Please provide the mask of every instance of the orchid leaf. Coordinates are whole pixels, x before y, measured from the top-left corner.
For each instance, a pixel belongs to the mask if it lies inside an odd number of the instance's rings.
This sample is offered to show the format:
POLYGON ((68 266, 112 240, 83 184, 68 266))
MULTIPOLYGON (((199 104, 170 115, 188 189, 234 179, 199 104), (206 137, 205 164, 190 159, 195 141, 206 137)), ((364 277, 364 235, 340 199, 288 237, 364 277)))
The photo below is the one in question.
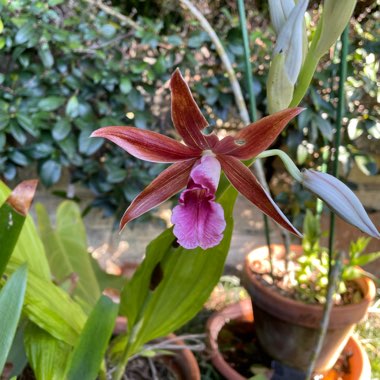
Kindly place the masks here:
MULTIPOLYGON (((48 262, 45 256, 44 248, 36 230, 33 220, 31 216, 27 216, 23 227, 13 251, 12 258, 15 258, 20 263, 27 262, 29 271, 40 274, 38 276, 50 282, 51 277, 48 262)), ((0 180, 0 205, 4 203, 11 193, 11 190, 0 180)))
POLYGON ((0 245, 1 249, 0 254, 0 278, 4 270, 17 242, 34 196, 37 184, 37 181, 24 181, 17 186, 4 204, 0 208, 0 245))
POLYGON ((55 338, 44 330, 32 323, 29 323, 25 331, 24 343, 29 363, 33 370, 36 380, 60 380, 65 378, 64 375, 68 357, 72 349, 72 347, 64 342, 55 338))
MULTIPOLYGON (((39 273, 37 274, 29 269, 27 286, 25 294, 25 304, 22 312, 32 321, 41 328, 47 331, 54 337, 72 345, 76 343, 78 337, 81 332, 86 320, 86 315, 78 304, 64 291, 57 286, 41 277, 39 273)), ((20 266, 20 262, 12 255, 5 272, 8 276, 12 273, 20 266)))
POLYGON ((371 262, 380 258, 380 252, 372 252, 374 253, 364 254, 354 259, 352 264, 355 265, 359 266, 363 266, 371 262))
POLYGON ((39 231, 45 248, 51 271, 56 281, 60 284, 74 274, 78 279, 73 294, 74 298, 78 298, 83 301, 91 307, 95 304, 100 295, 100 289, 91 262, 90 255, 87 249, 87 241, 85 227, 81 215, 80 210, 76 203, 71 201, 64 201, 59 206, 57 210, 56 221, 56 228, 52 227, 50 219, 45 207, 41 204, 37 204, 36 207, 39 231))
POLYGON ((27 268, 25 264, 19 268, 17 270, 6 282, 0 293, 0 316, 1 320, 0 339, 0 374, 2 373, 8 354, 12 345, 12 342, 15 335, 24 300, 27 278, 27 268))
POLYGON ((131 344, 130 354, 134 353, 147 341, 163 336, 175 330, 192 318, 199 312, 222 274, 226 257, 229 249, 233 226, 232 210, 238 192, 230 186, 218 199, 224 208, 227 225, 222 242, 218 246, 204 251, 200 248, 189 250, 177 246, 176 241, 171 229, 166 230, 147 246, 146 257, 131 280, 122 291, 120 313, 127 316, 129 329, 138 329, 131 344), (143 314, 144 318, 139 317, 143 314))
POLYGON ((95 380, 101 366, 114 326, 118 310, 118 305, 114 303, 107 296, 101 296, 90 315, 86 323, 72 354, 68 367, 68 373, 65 378, 69 380, 95 380))

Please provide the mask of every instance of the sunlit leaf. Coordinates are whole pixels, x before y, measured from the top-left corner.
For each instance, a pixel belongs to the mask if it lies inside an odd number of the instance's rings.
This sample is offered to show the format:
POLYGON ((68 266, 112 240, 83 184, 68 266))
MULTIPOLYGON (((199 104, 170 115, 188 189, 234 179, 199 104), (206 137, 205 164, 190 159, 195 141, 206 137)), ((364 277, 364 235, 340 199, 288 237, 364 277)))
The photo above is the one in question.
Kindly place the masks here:
POLYGON ((51 335, 33 323, 29 323, 25 331, 24 343, 29 364, 33 370, 36 380, 60 380, 64 379, 64 374, 66 369, 68 357, 72 349, 72 347, 64 342, 55 338, 51 335))
POLYGON ((118 312, 118 305, 114 303, 106 296, 101 296, 90 315, 81 334, 77 344, 74 348, 68 367, 67 380, 94 380, 99 372, 114 326, 116 317, 118 312))
POLYGON ((57 210, 56 221, 56 228, 52 227, 50 219, 46 209, 42 204, 37 204, 36 209, 40 234, 46 250, 46 255, 49 261, 50 269, 56 281, 61 283, 72 275, 78 278, 73 289, 73 296, 79 298, 90 306, 94 305, 100 296, 100 290, 90 259, 90 255, 87 249, 87 240, 85 228, 78 205, 72 201, 64 201, 59 206, 57 210))
MULTIPOLYGON (((56 338, 64 341, 69 344, 74 345, 83 327, 86 320, 86 316, 81 307, 64 291, 54 284, 49 280, 43 279, 38 271, 36 273, 29 270, 23 313, 33 322, 56 338)), ((13 255, 10 260, 5 272, 8 276, 15 271, 21 264, 13 255)))
POLYGON ((26 265, 23 265, 7 280, 0 292, 0 316, 1 320, 0 339, 0 373, 2 373, 16 330, 21 313, 25 293, 27 277, 27 269, 26 265))
MULTIPOLYGON (((47 260, 45 256, 44 248, 36 230, 33 220, 30 216, 27 216, 22 230, 13 251, 12 256, 21 263, 26 262, 29 270, 39 274, 40 278, 45 279, 50 281, 51 277, 47 260)), ((0 205, 4 203, 11 193, 11 190, 0 180, 0 205)))

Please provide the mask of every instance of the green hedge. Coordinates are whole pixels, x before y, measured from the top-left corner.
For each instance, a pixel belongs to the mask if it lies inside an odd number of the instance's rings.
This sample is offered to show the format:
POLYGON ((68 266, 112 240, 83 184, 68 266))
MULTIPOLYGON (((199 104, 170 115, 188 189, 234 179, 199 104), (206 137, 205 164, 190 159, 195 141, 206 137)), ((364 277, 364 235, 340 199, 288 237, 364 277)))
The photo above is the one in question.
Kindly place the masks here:
MULTIPOLYGON (((73 1, 53 0, 42 1, 32 0, 0 0, 0 175, 8 181, 16 178, 20 168, 36 163, 39 176, 43 184, 48 187, 58 182, 65 167, 72 183, 79 182, 90 188, 96 196, 93 205, 102 207, 110 213, 120 214, 137 193, 162 169, 161 165, 145 163, 135 159, 114 146, 99 139, 87 138, 93 130, 105 125, 129 125, 156 130, 172 136, 168 81, 173 70, 178 67, 192 76, 191 87, 196 91, 198 104, 208 104, 212 109, 203 108, 213 126, 217 119, 230 120, 230 128, 239 124, 228 79, 208 36, 188 14, 180 9, 177 2, 154 2, 147 8, 144 2, 135 2, 127 9, 120 9, 127 14, 135 9, 133 26, 105 13, 84 0, 73 1)), ((309 105, 307 116, 302 117, 298 126, 289 128, 281 141, 286 143, 294 157, 304 166, 315 160, 314 152, 319 152, 332 135, 334 114, 332 106, 327 102, 324 88, 330 85, 327 79, 333 77, 336 65, 326 62, 324 71, 316 78, 323 84, 312 89, 306 101, 309 105), (321 112, 326 112, 331 116, 321 121, 321 112), (308 139, 308 148, 301 142, 308 139)), ((273 36, 266 20, 267 15, 249 11, 255 81, 254 86, 258 99, 259 110, 265 114, 265 80, 273 43, 273 36)), ((236 10, 231 10, 229 2, 212 3, 208 17, 216 28, 238 72, 243 68, 243 51, 236 10)), ((365 71, 361 61, 374 43, 364 32, 354 37, 365 41, 360 50, 354 50, 359 67, 353 70, 365 71)), ((352 115, 359 118, 358 130, 363 127, 366 133, 380 133, 372 126, 372 116, 366 118, 353 107, 352 115)), ((356 99, 372 94, 376 85, 375 79, 369 78, 364 87, 359 84, 353 90, 356 99)), ((366 161, 364 167, 374 173, 377 169, 366 161)), ((361 153, 353 147, 348 155, 361 153)))

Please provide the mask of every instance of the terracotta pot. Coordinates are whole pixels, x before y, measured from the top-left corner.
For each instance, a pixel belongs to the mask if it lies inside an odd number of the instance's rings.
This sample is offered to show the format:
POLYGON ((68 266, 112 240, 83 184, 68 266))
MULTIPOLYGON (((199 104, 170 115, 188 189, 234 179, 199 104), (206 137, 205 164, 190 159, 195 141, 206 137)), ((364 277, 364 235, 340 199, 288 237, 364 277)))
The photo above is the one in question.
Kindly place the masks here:
MULTIPOLYGON (((307 304, 293 300, 282 295, 265 284, 260 276, 252 272, 252 268, 255 262, 262 260, 267 257, 268 253, 267 247, 260 247, 249 254, 246 258, 244 266, 243 282, 251 297, 255 318, 255 326, 258 339, 265 350, 271 357, 291 367, 303 370, 307 368, 311 353, 317 340, 318 330, 323 313, 323 305, 307 304)), ((362 320, 375 296, 376 290, 374 282, 365 277, 355 280, 362 291, 364 297, 359 303, 341 306, 333 306, 329 326, 322 350, 316 364, 316 372, 324 373, 332 368, 346 344, 356 324, 362 320)), ((282 258, 284 253, 282 245, 272 245, 273 257, 282 258)), ((291 250, 296 253, 302 254, 302 247, 292 245, 291 250)))
MULTIPOLYGON (((230 364, 225 361, 218 347, 218 336, 220 331, 224 325, 232 320, 237 320, 245 322, 252 322, 256 323, 256 319, 253 314, 251 300, 247 299, 238 303, 228 306, 224 309, 213 314, 209 319, 207 323, 207 335, 208 343, 210 348, 211 360, 216 369, 228 380, 246 380, 246 378, 233 369, 230 364)), ((340 378, 343 380, 369 380, 371 376, 370 362, 365 351, 358 340, 352 336, 349 339, 342 352, 350 355, 348 361, 350 372, 349 374, 345 374, 340 378)), ((331 370, 324 374, 324 380, 338 380, 336 370, 331 370)), ((252 357, 252 362, 255 360, 252 357)))
MULTIPOLYGON (((184 349, 172 351, 176 355, 164 355, 160 356, 160 360, 169 368, 175 373, 178 380, 201 380, 199 367, 196 359, 191 351, 186 348, 182 348, 184 349)), ((122 333, 126 331, 126 318, 122 317, 117 317, 115 325, 114 333, 117 335, 122 333)), ((176 344, 179 346, 184 346, 184 342, 181 340, 176 340, 171 343, 176 344)), ((173 338, 176 336, 173 334, 169 334, 166 338, 173 338)))

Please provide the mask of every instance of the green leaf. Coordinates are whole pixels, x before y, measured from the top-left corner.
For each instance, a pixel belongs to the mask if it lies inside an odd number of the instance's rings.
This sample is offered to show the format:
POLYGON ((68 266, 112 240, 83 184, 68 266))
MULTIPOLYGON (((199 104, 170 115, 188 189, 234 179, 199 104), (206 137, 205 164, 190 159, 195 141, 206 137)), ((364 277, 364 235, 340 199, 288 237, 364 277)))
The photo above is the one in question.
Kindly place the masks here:
POLYGON ((64 376, 69 355, 72 349, 72 347, 62 341, 58 340, 48 333, 33 323, 29 323, 25 331, 24 344, 29 363, 33 370, 36 380, 61 380, 65 378, 64 376))
POLYGON ((107 38, 111 38, 115 35, 116 31, 116 28, 111 24, 106 24, 101 27, 101 32, 103 36, 107 38))
POLYGON ((371 262, 380 258, 380 252, 375 252, 373 253, 365 254, 361 255, 354 260, 353 265, 363 266, 371 262))
MULTIPOLYGON (((32 217, 28 215, 13 252, 12 257, 18 260, 20 263, 27 262, 29 270, 39 274, 40 278, 50 281, 51 277, 48 263, 45 255, 44 248, 35 227, 32 217)), ((2 205, 11 193, 11 190, 0 180, 0 205, 2 205)))
POLYGON ((56 221, 56 229, 52 227, 50 219, 45 207, 41 204, 36 204, 36 210, 39 230, 46 252, 52 274, 58 283, 62 283, 67 278, 74 274, 79 278, 73 293, 74 297, 78 297, 92 307, 96 303, 100 295, 100 289, 91 263, 90 256, 87 249, 87 240, 85 228, 78 205, 72 201, 64 201, 59 206, 57 210, 56 221))
POLYGON ((121 297, 120 314, 127 316, 129 329, 135 328, 134 339, 131 343, 131 355, 145 343, 155 338, 163 336, 175 330, 192 318, 200 311, 223 272, 224 264, 229 249, 233 226, 232 210, 238 192, 230 186, 221 196, 219 200, 224 208, 227 225, 222 242, 217 246, 205 251, 201 249, 187 250, 181 247, 175 248, 175 238, 170 228, 148 245, 145 258, 133 277, 123 290, 121 297), (143 314, 143 318, 138 317, 143 314))
POLYGON ((69 100, 66 106, 66 115, 72 118, 74 118, 78 116, 79 114, 79 104, 78 99, 74 94, 69 100))
POLYGON ((59 119, 55 124, 52 131, 52 135, 55 141, 61 141, 63 140, 70 134, 71 130, 71 126, 70 122, 66 119, 59 119))
POLYGON ((34 196, 37 185, 37 181, 24 181, 17 186, 4 204, 0 208, 0 245, 1 249, 0 262, 0 279, 2 275, 10 257, 18 240, 32 201, 34 196))
POLYGON ((7 357, 13 341, 23 305, 27 278, 27 266, 24 265, 17 269, 17 270, 6 282, 0 293, 0 316, 1 320, 0 339, 0 373, 2 373, 7 357))
POLYGON ((99 300, 90 315, 81 334, 77 344, 74 348, 68 367, 68 373, 66 378, 69 380, 95 380, 101 366, 110 338, 112 334, 118 310, 118 305, 114 303, 106 296, 101 296, 99 300))
POLYGON ((89 138, 92 132, 92 128, 85 128, 80 132, 79 139, 79 152, 88 156, 89 156, 96 152, 104 143, 104 139, 93 138, 89 138))
POLYGON ((325 119, 318 115, 315 118, 315 122, 317 127, 320 131, 321 133, 327 140, 332 141, 333 133, 333 128, 329 121, 325 119))
MULTIPOLYGON (((23 313, 33 322, 41 328, 49 332, 52 336, 65 342, 74 346, 86 321, 86 316, 79 304, 74 301, 67 293, 54 284, 49 280, 42 279, 39 272, 33 272, 29 270, 23 313)), ((20 262, 12 255, 5 272, 8 276, 20 266, 20 262)))
POLYGON ((16 118, 20 126, 26 131, 30 134, 35 137, 39 134, 38 133, 35 126, 34 126, 31 118, 29 115, 22 113, 17 113, 16 116, 16 118))
POLYGON ((54 58, 50 50, 49 46, 50 45, 46 42, 41 45, 41 46, 38 50, 38 54, 45 68, 50 68, 53 66, 54 62, 54 58))
POLYGON ((51 160, 47 160, 40 166, 39 170, 39 174, 42 181, 45 186, 49 187, 56 183, 60 179, 61 173, 61 166, 57 161, 51 160))
POLYGON ((4 130, 8 125, 10 120, 10 116, 7 114, 4 113, 0 114, 0 131, 4 130))
POLYGON ((4 29, 4 26, 2 21, 0 17, 0 33, 1 35, 4 29))
POLYGON ((16 34, 15 39, 16 44, 22 44, 28 41, 33 37, 34 37, 34 22, 32 21, 28 21, 30 22, 25 23, 18 31, 16 34))
POLYGON ((64 97, 56 96, 48 96, 38 102, 38 107, 43 111, 53 111, 57 109, 62 106, 65 102, 66 99, 64 97))
POLYGON ((354 158, 355 162, 358 166, 361 171, 367 176, 374 175, 377 173, 377 166, 376 162, 372 157, 365 155, 355 155, 354 158))
POLYGON ((127 77, 122 77, 121 81, 120 82, 120 89, 123 94, 127 94, 131 91, 132 87, 132 84, 129 78, 127 77))

